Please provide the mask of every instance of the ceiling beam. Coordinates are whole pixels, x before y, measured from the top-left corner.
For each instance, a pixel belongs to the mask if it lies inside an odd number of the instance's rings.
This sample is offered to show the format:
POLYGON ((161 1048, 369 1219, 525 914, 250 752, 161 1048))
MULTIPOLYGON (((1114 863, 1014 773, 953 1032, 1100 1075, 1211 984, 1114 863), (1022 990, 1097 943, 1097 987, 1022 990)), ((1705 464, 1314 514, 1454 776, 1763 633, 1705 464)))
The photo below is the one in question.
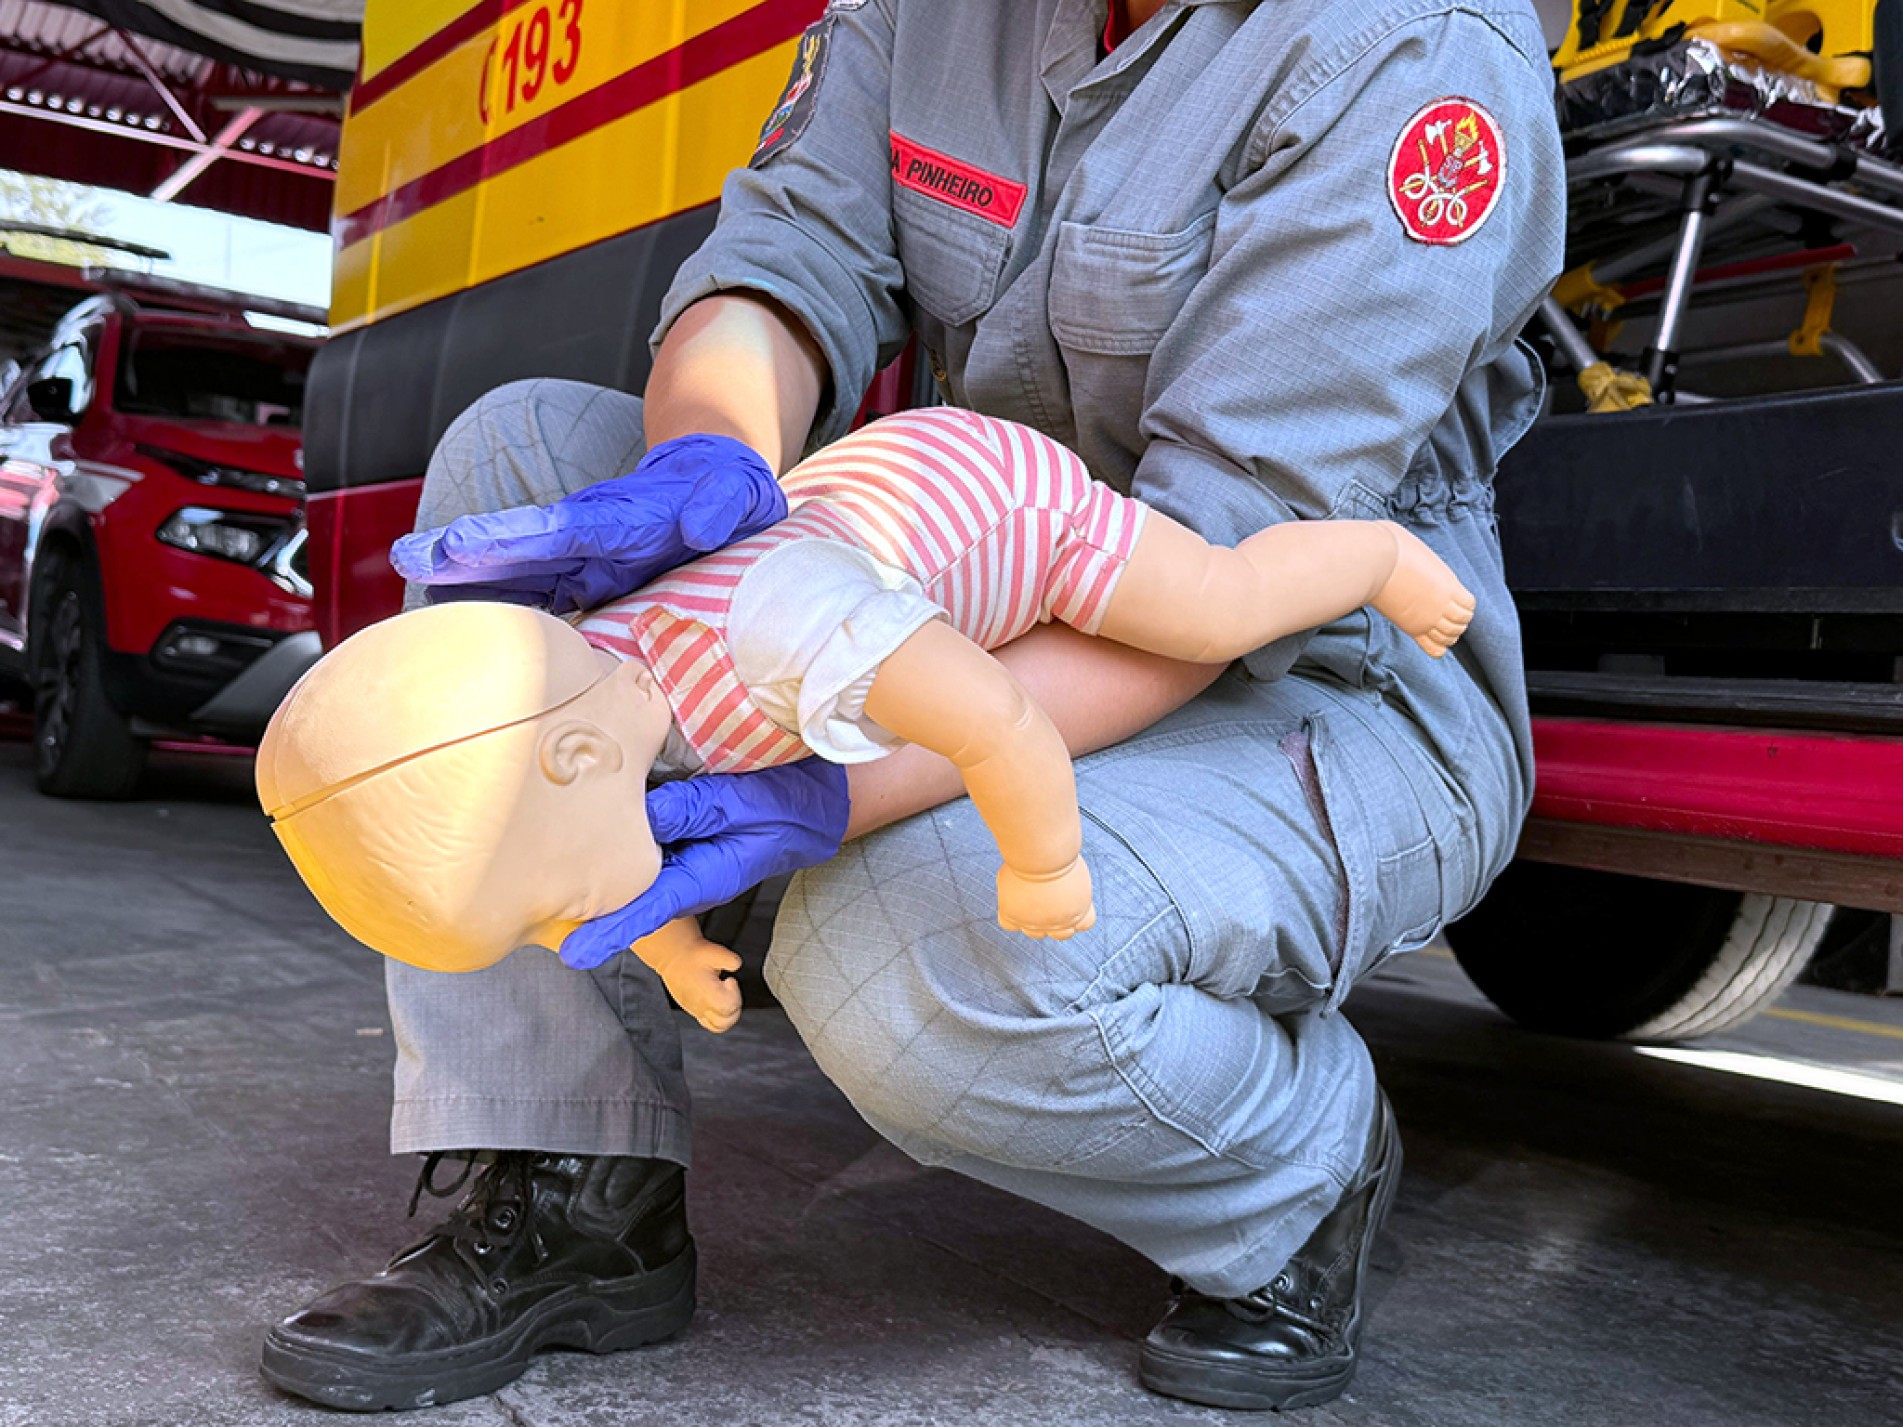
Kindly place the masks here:
MULTIPOLYGON (((32 69, 9 81, 11 86, 26 87, 41 75, 63 62, 78 58, 89 46, 102 37, 112 32, 112 25, 103 24, 78 41, 43 59, 32 69)), ((31 51, 9 51, 24 54, 31 51)))
POLYGON ((152 199, 168 203, 221 158, 230 157, 235 144, 266 112, 260 107, 251 107, 243 110, 231 118, 211 140, 209 146, 190 156, 154 188, 150 195, 152 199))
POLYGON ((208 136, 171 87, 169 82, 146 55, 133 35, 123 31, 116 31, 116 37, 125 48, 138 69, 192 139, 203 145, 208 136))
MULTIPOLYGON (((197 154, 210 150, 211 144, 101 119, 41 108, 0 98, 0 113, 49 122, 136 142, 197 154)), ((333 182, 335 173, 327 167, 235 148, 216 153, 212 157, 333 182)))

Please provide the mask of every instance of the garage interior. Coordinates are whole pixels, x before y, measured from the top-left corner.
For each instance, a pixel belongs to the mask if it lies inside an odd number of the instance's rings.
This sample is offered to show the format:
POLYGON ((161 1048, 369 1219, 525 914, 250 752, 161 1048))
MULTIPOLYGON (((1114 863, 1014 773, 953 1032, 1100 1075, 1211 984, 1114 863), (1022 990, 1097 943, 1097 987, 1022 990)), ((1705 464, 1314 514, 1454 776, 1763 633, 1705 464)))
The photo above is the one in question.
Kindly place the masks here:
MULTIPOLYGON (((1903 1006, 1903 967, 1888 917, 1846 923, 1802 982, 1749 1022, 1679 1047, 1573 1039, 1516 1026, 1479 994, 1440 942, 1390 963, 1350 1004, 1400 1116, 1409 1168, 1378 1251, 1365 1363, 1347 1397, 1299 1421, 1394 1426, 1880 1427, 1903 1423, 1903 1006)), ((0 1427, 263 1427, 326 1420, 257 1378, 262 1330, 336 1280, 371 1269, 433 1224, 434 1200, 405 1219, 418 1163, 386 1154, 392 1042, 378 960, 332 925, 298 882, 254 804, 249 759, 204 749, 160 751, 137 803, 58 803, 36 796, 18 691, 0 694, 0 1065, 11 1091, 1 1112, 0 1427)), ((943 1171, 922 1169, 876 1138, 818 1072, 781 1013, 757 996, 732 1034, 687 1036, 698 1136, 690 1206, 702 1256, 701 1312, 680 1340, 604 1359, 549 1353, 511 1388, 429 1414, 445 1427, 738 1424, 1135 1423, 1236 1420, 1142 1392, 1133 1356, 1167 1289, 1157 1269, 1087 1228, 943 1171)), ((155 32, 145 6, 0 0, 0 153, 35 153, 39 171, 317 230, 326 226, 345 67, 237 54, 155 32)), ((20 347, 90 287, 41 285, 37 263, 0 296, 0 343, 20 347)), ((1903 334, 1848 303, 1847 327, 1889 372, 1903 365, 1903 334)), ((766 927, 743 931, 756 969, 766 927)))

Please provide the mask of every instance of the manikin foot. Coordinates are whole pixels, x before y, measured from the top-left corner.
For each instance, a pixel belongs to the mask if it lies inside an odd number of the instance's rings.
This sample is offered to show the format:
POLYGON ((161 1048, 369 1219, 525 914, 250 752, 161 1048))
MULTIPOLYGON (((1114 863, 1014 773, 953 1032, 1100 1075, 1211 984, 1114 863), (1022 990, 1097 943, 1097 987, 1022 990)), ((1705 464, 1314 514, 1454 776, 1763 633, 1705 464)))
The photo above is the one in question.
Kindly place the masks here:
POLYGON ((1397 524, 1388 523, 1396 540, 1397 558, 1393 573, 1371 602, 1375 608, 1413 638, 1431 657, 1441 658, 1465 632, 1474 617, 1475 601, 1448 565, 1412 532, 1397 524))

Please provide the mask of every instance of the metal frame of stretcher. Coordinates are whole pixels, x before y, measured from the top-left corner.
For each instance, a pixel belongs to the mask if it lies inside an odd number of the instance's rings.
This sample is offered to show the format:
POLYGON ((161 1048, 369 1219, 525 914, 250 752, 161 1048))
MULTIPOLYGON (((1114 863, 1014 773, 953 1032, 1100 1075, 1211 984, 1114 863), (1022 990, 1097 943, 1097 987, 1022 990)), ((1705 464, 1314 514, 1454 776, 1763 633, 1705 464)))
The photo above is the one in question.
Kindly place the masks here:
MULTIPOLYGON (((1593 264, 1593 278, 1609 285, 1669 256, 1655 334, 1642 359, 1642 371, 1657 402, 1675 400, 1681 336, 1702 254, 1711 236, 1777 209, 1822 215, 1903 240, 1903 167, 1849 147, 1818 142, 1762 118, 1716 117, 1674 122, 1584 149, 1566 164, 1569 190, 1609 180, 1676 180, 1677 231, 1593 264)), ((1548 295, 1539 313, 1561 356, 1579 372, 1603 361, 1557 299, 1548 295)), ((1881 373, 1847 340, 1830 334, 1822 349, 1840 359, 1858 382, 1881 380, 1881 373)), ((1695 355, 1713 358, 1772 355, 1783 343, 1754 343, 1695 355)))

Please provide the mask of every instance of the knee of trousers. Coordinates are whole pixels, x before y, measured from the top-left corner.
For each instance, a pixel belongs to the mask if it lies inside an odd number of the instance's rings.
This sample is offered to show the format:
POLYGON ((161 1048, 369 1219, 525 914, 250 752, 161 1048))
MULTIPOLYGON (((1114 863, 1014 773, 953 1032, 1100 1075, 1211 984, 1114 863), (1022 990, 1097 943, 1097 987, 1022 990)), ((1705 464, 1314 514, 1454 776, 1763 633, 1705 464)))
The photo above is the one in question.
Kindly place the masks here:
POLYGON ((1092 931, 1066 941, 1039 941, 1001 930, 995 920, 996 847, 969 806, 953 806, 851 844, 830 863, 796 877, 780 907, 766 978, 823 1071, 868 1120, 917 1159, 936 1164, 969 1154, 992 1162, 1047 1167, 1069 1164, 1104 1136, 1106 1124, 1125 1126, 1144 1115, 1105 1049, 1105 1024, 1156 998, 1152 980, 1167 979, 1181 929, 1157 883, 1108 854, 1093 859, 1099 921, 1092 931))
POLYGON ((532 378, 508 382, 483 394, 453 419, 432 452, 420 498, 416 528, 425 529, 465 516, 522 504, 549 502, 593 481, 624 473, 618 467, 639 456, 641 399, 576 382, 550 378, 532 378), (594 399, 606 396, 616 407, 605 420, 594 399))

